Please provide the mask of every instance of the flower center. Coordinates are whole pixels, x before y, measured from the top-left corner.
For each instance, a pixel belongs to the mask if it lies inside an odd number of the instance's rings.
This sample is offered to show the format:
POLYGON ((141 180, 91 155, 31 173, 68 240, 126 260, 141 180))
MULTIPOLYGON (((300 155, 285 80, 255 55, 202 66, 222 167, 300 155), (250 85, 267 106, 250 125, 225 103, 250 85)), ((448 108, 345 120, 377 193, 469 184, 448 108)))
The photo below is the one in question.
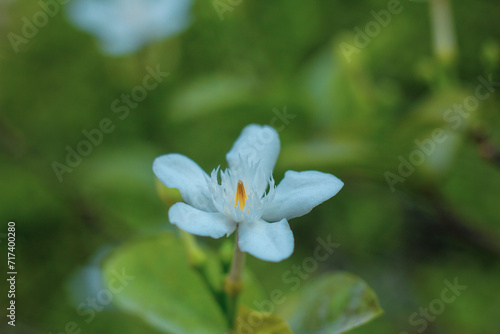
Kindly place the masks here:
POLYGON ((274 181, 272 177, 267 180, 261 169, 256 166, 249 163, 241 162, 234 170, 227 169, 221 172, 219 168, 213 170, 208 181, 212 199, 217 211, 224 214, 235 222, 239 223, 246 222, 257 222, 261 217, 268 204, 274 197, 274 181), (266 188, 270 189, 266 194, 266 188), (218 176, 220 173, 220 183, 218 176))
POLYGON ((245 190, 243 182, 240 179, 237 184, 236 194, 234 199, 235 205, 234 203, 234 208, 237 208, 238 203, 241 210, 243 210, 245 207, 246 201, 248 198, 248 197, 245 190))

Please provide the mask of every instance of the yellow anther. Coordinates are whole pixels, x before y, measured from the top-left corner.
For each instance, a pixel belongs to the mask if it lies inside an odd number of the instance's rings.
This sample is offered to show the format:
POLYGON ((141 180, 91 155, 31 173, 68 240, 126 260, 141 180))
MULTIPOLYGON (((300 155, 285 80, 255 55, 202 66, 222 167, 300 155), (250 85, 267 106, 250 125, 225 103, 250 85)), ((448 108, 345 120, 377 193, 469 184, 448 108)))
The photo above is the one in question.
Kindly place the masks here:
POLYGON ((237 188, 235 198, 235 203, 234 207, 236 208, 239 202, 239 206, 241 210, 243 210, 245 206, 248 197, 245 190, 243 182, 240 180, 239 179, 237 186, 237 188))

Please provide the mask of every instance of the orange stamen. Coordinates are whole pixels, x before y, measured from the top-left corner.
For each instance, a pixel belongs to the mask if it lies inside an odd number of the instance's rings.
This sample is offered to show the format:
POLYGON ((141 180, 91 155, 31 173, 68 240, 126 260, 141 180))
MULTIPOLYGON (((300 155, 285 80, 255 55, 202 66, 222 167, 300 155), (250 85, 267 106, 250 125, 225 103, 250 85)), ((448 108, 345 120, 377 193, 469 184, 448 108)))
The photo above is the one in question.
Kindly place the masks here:
POLYGON ((235 198, 235 203, 234 207, 236 208, 239 202, 239 206, 241 210, 243 210, 245 206, 248 197, 245 190, 243 182, 240 180, 239 179, 237 186, 237 188, 235 198))

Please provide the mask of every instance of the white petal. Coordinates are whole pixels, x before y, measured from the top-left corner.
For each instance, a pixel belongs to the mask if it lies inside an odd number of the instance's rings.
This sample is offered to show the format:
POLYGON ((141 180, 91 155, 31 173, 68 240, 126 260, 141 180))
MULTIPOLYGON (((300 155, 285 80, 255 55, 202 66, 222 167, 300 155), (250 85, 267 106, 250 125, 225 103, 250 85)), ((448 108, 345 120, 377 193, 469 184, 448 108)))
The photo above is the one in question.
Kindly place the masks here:
POLYGON ((156 158, 153 164, 153 170, 155 174, 166 187, 179 189, 182 197, 185 202, 201 210, 215 212, 216 210, 212 200, 212 197, 207 184, 208 176, 196 163, 184 155, 176 154, 168 154, 156 158))
POLYGON ((214 238, 219 238, 225 235, 229 236, 236 228, 236 223, 231 220, 224 215, 219 213, 201 211, 193 207, 181 202, 180 202, 173 205, 168 212, 170 222, 185 231, 189 233, 201 236, 208 236, 214 238))
POLYGON ((119 55, 134 51, 151 41, 160 39, 164 37, 168 37, 181 31, 190 23, 190 12, 191 0, 152 1, 120 0, 105 1, 99 0, 73 0, 66 7, 70 21, 80 28, 91 33, 99 38, 103 51, 111 55, 119 55))
POLYGON ((279 222, 273 223, 269 223, 263 220, 256 222, 246 222, 239 225, 238 232, 238 244, 241 250, 250 254, 264 261, 277 262, 281 261, 287 258, 293 253, 294 245, 294 239, 293 234, 286 219, 283 219, 279 222))
MULTIPOLYGON (((278 157, 280 149, 280 141, 277 131, 268 125, 263 126, 252 124, 245 127, 240 135, 233 145, 231 149, 226 156, 229 166, 231 170, 239 170, 241 163, 249 163, 254 166, 258 165, 264 175, 263 179, 266 181, 270 178, 278 157)), ((264 187, 268 185, 266 183, 264 187)))
POLYGON ((276 188, 274 198, 265 209, 262 218, 269 221, 276 221, 283 218, 290 219, 304 215, 311 211, 314 207, 318 205, 337 194, 343 186, 343 182, 333 175, 316 171, 306 171, 302 172, 286 171, 284 178, 276 188))

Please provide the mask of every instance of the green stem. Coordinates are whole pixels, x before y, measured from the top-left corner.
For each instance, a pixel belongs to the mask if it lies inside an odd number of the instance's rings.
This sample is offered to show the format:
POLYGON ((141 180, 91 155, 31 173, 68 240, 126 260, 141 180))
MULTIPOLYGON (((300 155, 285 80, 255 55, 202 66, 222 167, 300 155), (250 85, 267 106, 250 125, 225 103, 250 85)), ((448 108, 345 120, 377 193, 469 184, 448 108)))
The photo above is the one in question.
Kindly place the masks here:
POLYGON ((456 65, 457 49, 456 40, 453 23, 453 16, 452 14, 450 0, 430 0, 430 12, 432 23, 433 39, 434 53, 439 65, 440 72, 438 77, 439 79, 438 85, 441 87, 445 87, 456 80, 455 65, 456 65))
POLYGON ((227 302, 224 293, 219 288, 215 288, 209 278, 207 271, 206 256, 198 245, 194 236, 188 233, 181 230, 181 234, 184 245, 187 251, 188 257, 191 265, 198 273, 212 294, 223 311, 223 312, 227 312, 227 302))
POLYGON ((238 242, 238 235, 236 232, 235 242, 234 253, 230 271, 225 281, 224 289, 228 299, 228 319, 230 327, 234 327, 235 318, 236 318, 238 302, 238 298, 243 288, 243 275, 245 260, 245 254, 239 249, 238 242))

